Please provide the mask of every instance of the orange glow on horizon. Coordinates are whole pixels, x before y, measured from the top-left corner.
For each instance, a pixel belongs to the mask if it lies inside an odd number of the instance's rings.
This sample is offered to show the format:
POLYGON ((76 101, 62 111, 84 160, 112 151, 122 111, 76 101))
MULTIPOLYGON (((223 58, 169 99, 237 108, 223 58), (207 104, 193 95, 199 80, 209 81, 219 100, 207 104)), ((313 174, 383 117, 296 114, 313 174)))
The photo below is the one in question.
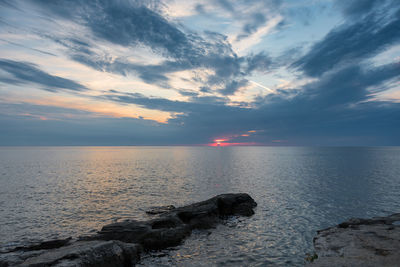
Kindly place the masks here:
POLYGON ((216 139, 215 138, 212 142, 204 145, 214 147, 225 146, 245 146, 258 145, 258 143, 252 142, 234 142, 236 138, 245 137, 250 137, 252 134, 258 132, 255 130, 250 130, 248 131, 243 133, 235 134, 225 135, 225 137, 220 137, 216 139))
POLYGON ((213 141, 217 143, 229 141, 229 139, 225 138, 223 139, 216 139, 213 141))
POLYGON ((207 146, 214 147, 218 147, 235 146, 248 146, 257 145, 257 143, 253 142, 234 143, 229 143, 225 142, 227 143, 213 143, 207 144, 207 146))
POLYGON ((152 110, 130 105, 127 106, 123 105, 118 105, 114 103, 104 102, 99 102, 89 101, 85 99, 81 99, 74 97, 63 97, 57 96, 55 97, 46 97, 35 99, 22 99, 23 102, 37 105, 46 106, 51 106, 72 109, 86 111, 93 113, 93 116, 104 116, 116 118, 133 118, 138 119, 140 114, 143 119, 156 121, 160 123, 167 123, 168 119, 171 118, 171 114, 168 112, 164 112, 152 110))

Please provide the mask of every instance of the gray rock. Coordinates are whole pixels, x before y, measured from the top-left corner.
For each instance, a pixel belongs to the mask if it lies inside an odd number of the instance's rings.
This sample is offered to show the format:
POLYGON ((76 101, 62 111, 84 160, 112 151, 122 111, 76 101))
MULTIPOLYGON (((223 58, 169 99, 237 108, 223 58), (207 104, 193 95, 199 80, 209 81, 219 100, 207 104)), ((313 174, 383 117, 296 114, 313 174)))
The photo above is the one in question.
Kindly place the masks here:
POLYGON ((96 236, 91 237, 92 239, 111 240, 117 240, 130 243, 136 243, 140 244, 147 250, 160 249, 178 245, 184 238, 190 234, 192 229, 208 229, 214 227, 224 216, 235 215, 240 215, 249 216, 254 214, 253 208, 258 204, 247 194, 222 194, 208 200, 196 203, 183 207, 175 208, 168 212, 162 213, 159 218, 154 219, 147 221, 133 221, 135 220, 114 223, 103 227, 96 236))
POLYGON ((151 207, 147 210, 146 211, 147 214, 152 215, 156 215, 165 213, 175 209, 175 206, 171 205, 166 205, 168 206, 151 207))
POLYGON ((377 217, 370 219, 362 219, 354 218, 342 223, 337 226, 318 231, 317 235, 314 239, 314 247, 318 258, 311 263, 307 264, 311 266, 399 266, 400 260, 400 225, 397 224, 400 222, 400 212, 386 217, 377 217))
POLYGON ((50 250, 38 256, 30 258, 23 262, 20 266, 90 266, 97 266, 101 267, 116 266, 134 266, 140 258, 139 254, 141 250, 140 246, 135 244, 128 244, 117 241, 79 241, 71 245, 53 250, 50 250))
POLYGON ((105 226, 95 235, 83 237, 76 241, 71 239, 47 241, 27 247, 20 247, 5 253, 0 253, 0 267, 7 266, 57 266, 61 267, 72 266, 134 266, 139 259, 141 250, 157 250, 179 245, 183 239, 190 235, 193 229, 207 229, 213 227, 227 216, 234 215, 250 216, 254 213, 253 208, 258 204, 247 194, 223 194, 201 202, 178 208, 169 205, 167 209, 160 209, 152 214, 159 214, 159 217, 146 221, 139 221, 131 220, 113 223, 105 226))
POLYGON ((48 249, 58 248, 64 246, 65 246, 71 242, 72 238, 70 236, 69 238, 63 239, 59 239, 41 242, 37 244, 33 244, 28 246, 17 247, 10 251, 30 251, 48 249))
POLYGON ((134 266, 140 258, 141 247, 136 244, 128 244, 117 241, 78 241, 70 245, 54 249, 35 251, 35 253, 25 252, 17 257, 15 253, 13 258, 9 258, 7 262, 3 266, 18 266, 22 267, 31 266, 89 266, 98 266, 102 267, 115 266, 134 266))

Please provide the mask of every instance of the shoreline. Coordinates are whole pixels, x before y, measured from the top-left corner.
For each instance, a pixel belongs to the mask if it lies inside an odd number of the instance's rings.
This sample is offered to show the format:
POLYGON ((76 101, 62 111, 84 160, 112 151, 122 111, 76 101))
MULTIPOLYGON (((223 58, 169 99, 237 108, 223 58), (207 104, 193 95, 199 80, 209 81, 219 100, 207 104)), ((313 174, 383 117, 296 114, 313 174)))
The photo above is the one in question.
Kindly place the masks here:
POLYGON ((129 220, 106 225, 96 234, 79 238, 75 240, 70 238, 58 240, 45 241, 31 246, 18 247, 10 251, 0 253, 0 267, 17 266, 100 266, 106 267, 110 266, 133 266, 140 261, 140 256, 142 252, 162 249, 177 246, 195 229, 208 229, 213 228, 228 216, 250 216, 254 214, 254 209, 257 204, 248 194, 242 193, 235 194, 222 194, 204 201, 177 208, 170 206, 153 209, 147 212, 156 218, 144 221, 129 220))

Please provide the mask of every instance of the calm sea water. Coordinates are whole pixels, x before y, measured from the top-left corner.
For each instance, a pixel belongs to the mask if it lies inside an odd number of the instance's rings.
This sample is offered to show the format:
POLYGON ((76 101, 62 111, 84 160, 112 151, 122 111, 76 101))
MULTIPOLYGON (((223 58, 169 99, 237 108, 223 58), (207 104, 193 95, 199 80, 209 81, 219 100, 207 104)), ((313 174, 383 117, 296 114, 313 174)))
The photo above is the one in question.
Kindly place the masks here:
POLYGON ((4 148, 0 150, 0 247, 20 245, 39 240, 87 234, 100 229, 102 225, 126 218, 148 219, 144 212, 147 207, 171 204, 178 206, 206 199, 220 193, 235 192, 248 192, 258 203, 255 215, 249 218, 233 218, 214 229, 207 231, 196 231, 178 248, 143 256, 142 265, 215 266, 264 266, 268 264, 287 266, 303 265, 305 253, 312 252, 312 239, 317 230, 336 224, 351 217, 370 217, 400 212, 400 147, 325 148, 291 147, 65 147, 4 148))

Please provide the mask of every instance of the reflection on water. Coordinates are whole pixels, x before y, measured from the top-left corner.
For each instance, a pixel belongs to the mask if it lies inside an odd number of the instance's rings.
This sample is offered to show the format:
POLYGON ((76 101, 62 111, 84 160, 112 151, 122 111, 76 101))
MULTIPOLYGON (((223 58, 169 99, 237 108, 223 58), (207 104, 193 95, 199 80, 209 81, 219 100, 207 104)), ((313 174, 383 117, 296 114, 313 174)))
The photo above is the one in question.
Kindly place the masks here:
POLYGON ((145 219, 145 207, 168 204, 181 205, 205 199, 220 193, 231 192, 248 192, 258 203, 256 214, 250 218, 232 218, 210 234, 203 231, 195 232, 179 249, 168 251, 165 257, 148 257, 143 260, 144 265, 176 264, 186 266, 227 265, 302 265, 305 252, 312 251, 312 239, 316 230, 335 224, 350 217, 367 217, 387 214, 400 211, 400 148, 359 148, 255 147, 46 147, 36 148, 3 148, 0 152, 0 246, 19 244, 35 240, 86 234, 99 229, 102 225, 119 219, 128 218, 145 219))

